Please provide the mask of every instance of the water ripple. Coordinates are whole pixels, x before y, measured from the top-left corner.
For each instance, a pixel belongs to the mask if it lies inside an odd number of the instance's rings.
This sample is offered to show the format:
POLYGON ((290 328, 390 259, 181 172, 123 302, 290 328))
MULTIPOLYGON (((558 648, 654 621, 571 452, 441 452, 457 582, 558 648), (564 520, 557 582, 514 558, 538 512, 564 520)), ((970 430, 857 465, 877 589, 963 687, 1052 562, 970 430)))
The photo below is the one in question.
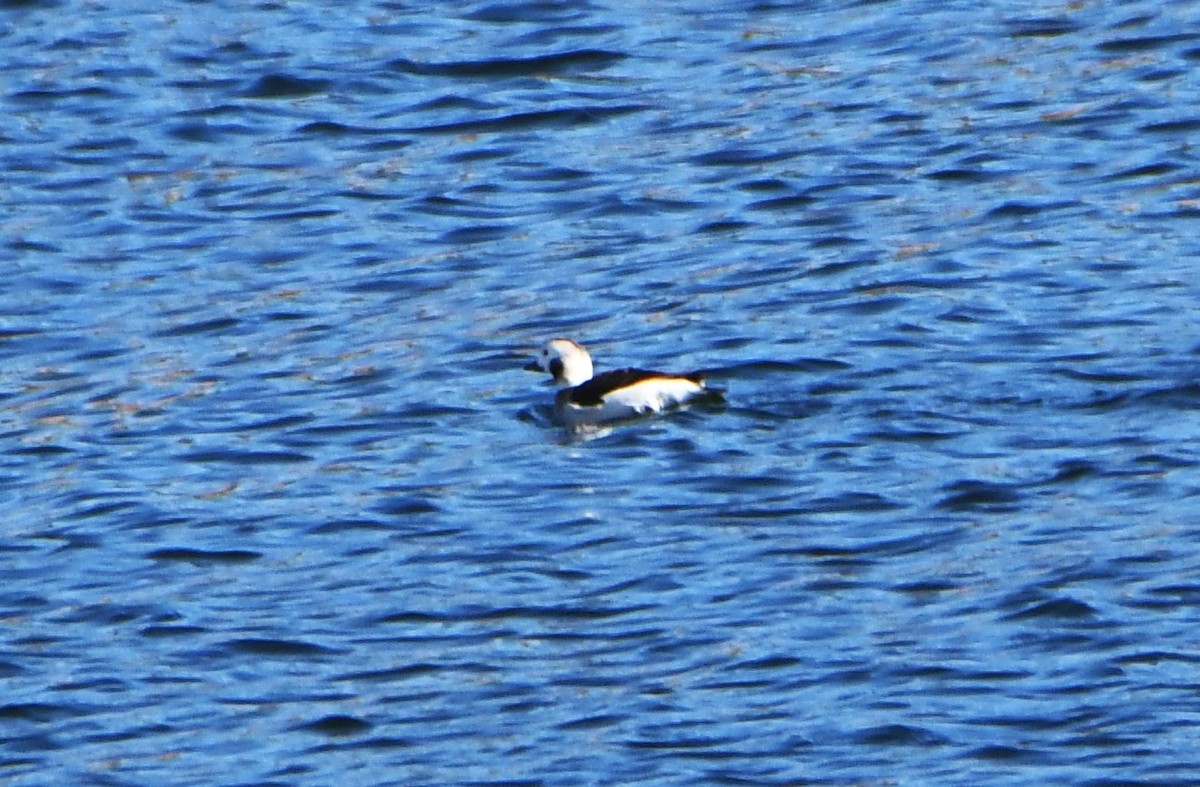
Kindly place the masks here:
POLYGON ((63 15, 54 2, 4 5, 5 278, 0 281, 0 523, 4 771, 13 783, 127 783, 304 782, 423 783, 794 783, 959 782, 1190 783, 1195 772, 1196 480, 1195 219, 1200 210, 1190 138, 1200 122, 1188 105, 1200 46, 1187 6, 1144 2, 980 11, 964 5, 753 6, 622 8, 489 0, 439 12, 389 3, 319 15, 302 3, 164 11, 138 2, 63 15), (574 438, 553 424, 553 388, 519 369, 545 338, 564 335, 587 342, 600 369, 705 370, 729 400, 574 438))

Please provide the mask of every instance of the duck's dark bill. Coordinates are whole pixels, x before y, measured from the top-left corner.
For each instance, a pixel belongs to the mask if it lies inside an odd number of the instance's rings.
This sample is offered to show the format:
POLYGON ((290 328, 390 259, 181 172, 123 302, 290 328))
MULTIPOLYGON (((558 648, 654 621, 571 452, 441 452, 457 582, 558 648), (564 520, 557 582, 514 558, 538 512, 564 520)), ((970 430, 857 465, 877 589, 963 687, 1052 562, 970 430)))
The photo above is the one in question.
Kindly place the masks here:
POLYGON ((539 372, 543 370, 535 360, 522 368, 527 371, 532 371, 539 372))

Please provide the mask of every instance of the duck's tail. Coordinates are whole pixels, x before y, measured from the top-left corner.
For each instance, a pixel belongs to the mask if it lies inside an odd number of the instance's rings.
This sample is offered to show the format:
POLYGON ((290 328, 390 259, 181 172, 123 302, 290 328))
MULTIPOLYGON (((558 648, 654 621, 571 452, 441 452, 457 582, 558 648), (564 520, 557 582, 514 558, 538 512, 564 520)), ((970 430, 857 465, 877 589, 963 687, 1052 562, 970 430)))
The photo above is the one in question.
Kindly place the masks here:
POLYGON ((683 377, 699 385, 703 390, 695 395, 691 401, 712 404, 724 404, 726 401, 726 389, 709 385, 707 381, 707 373, 703 371, 683 375, 683 377))

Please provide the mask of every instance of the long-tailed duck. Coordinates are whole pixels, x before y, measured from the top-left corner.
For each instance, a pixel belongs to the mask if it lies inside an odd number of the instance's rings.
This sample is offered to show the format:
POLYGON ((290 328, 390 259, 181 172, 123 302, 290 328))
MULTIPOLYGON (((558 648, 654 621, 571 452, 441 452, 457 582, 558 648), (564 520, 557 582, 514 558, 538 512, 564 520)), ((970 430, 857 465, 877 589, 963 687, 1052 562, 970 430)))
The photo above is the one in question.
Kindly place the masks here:
POLYGON ((654 413, 698 399, 721 401, 723 391, 706 387, 704 376, 699 373, 676 375, 633 368, 623 368, 593 376, 593 364, 588 351, 574 340, 560 338, 548 341, 537 357, 524 369, 549 373, 560 388, 555 398, 555 414, 562 423, 570 427, 598 424, 654 413))

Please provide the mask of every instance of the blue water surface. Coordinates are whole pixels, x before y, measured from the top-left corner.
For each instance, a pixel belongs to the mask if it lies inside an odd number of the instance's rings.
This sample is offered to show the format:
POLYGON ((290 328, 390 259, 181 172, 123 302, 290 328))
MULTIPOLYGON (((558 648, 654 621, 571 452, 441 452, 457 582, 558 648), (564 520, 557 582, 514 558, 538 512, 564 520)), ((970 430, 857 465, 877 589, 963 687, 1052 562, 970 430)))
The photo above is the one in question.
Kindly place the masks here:
POLYGON ((0 780, 7 784, 1193 784, 1200 780, 1200 451, 1200 340, 1195 329, 1200 245, 1200 3, 1172 3, 565 3, 551 2, 162 4, 0 2, 0 516, 0 780), (521 368, 541 342, 559 335, 585 342, 602 370, 628 365, 707 373, 729 401, 576 436, 551 423, 552 388, 521 368))

